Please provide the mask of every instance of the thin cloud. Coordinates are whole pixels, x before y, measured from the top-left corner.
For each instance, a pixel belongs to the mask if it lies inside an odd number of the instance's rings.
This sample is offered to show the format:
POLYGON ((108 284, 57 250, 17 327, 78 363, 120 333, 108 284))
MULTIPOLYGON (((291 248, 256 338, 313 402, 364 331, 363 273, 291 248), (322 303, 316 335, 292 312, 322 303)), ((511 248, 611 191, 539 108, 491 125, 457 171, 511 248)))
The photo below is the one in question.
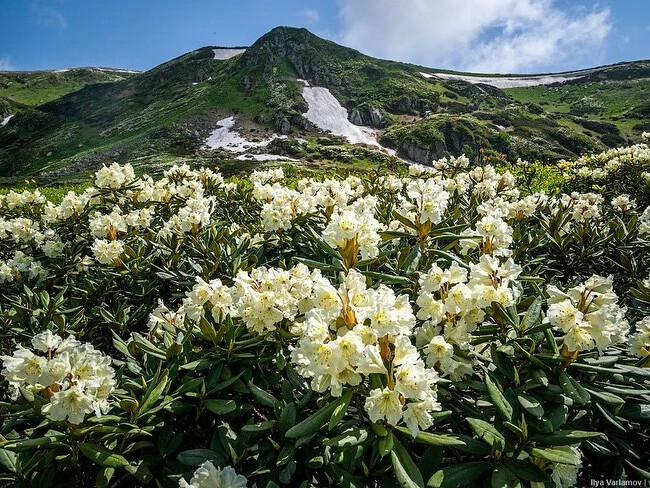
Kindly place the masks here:
POLYGON ((320 15, 318 11, 314 9, 310 8, 304 8, 301 12, 301 16, 311 23, 318 23, 320 20, 320 15))
POLYGON ((46 26, 50 26, 55 27, 61 30, 65 30, 68 26, 67 20, 60 12, 53 8, 44 4, 42 1, 37 0, 32 3, 32 11, 34 16, 34 20, 39 24, 46 26))
POLYGON ((568 60, 572 62, 589 62, 589 56, 600 51, 612 29, 609 9, 561 8, 553 0, 413 0, 337 0, 342 27, 336 39, 342 43, 377 56, 406 61, 429 66, 480 72, 495 72, 508 73, 539 70, 552 66, 559 66, 568 60))
POLYGON ((1 57, 0 58, 0 71, 12 71, 16 70, 15 66, 12 64, 11 59, 9 56, 3 56, 1 57))

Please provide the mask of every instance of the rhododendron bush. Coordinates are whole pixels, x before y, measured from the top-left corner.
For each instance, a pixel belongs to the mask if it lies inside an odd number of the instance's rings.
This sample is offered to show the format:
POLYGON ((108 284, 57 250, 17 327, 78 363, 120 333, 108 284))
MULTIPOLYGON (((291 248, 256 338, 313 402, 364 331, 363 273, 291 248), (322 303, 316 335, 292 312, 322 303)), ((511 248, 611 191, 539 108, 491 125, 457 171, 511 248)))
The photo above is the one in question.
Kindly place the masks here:
POLYGON ((0 478, 9 486, 277 487, 282 486, 509 486, 555 487, 582 486, 595 479, 634 480, 649 476, 650 364, 650 210, 628 195, 605 195, 597 188, 555 196, 519 191, 516 177, 487 165, 474 167, 464 157, 438 161, 431 167, 411 165, 409 175, 378 174, 332 178, 286 178, 279 167, 226 181, 217 171, 175 165, 156 180, 114 163, 97 171, 93 186, 79 195, 71 192, 55 205, 37 191, 11 192, 0 198, 0 299, 2 399, 0 406, 0 478))

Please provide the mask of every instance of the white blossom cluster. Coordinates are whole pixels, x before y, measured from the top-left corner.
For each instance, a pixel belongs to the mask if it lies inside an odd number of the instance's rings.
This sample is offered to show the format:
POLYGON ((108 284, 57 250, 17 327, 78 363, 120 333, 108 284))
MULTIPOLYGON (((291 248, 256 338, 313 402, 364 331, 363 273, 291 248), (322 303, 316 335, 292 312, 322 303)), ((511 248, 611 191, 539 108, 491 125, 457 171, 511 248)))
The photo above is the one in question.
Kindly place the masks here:
POLYGON ((650 316, 648 316, 636 323, 636 332, 631 336, 629 345, 630 353, 637 357, 642 358, 650 357, 650 316))
POLYGON ((24 281, 28 278, 36 281, 40 281, 46 278, 47 274, 46 270, 42 267, 41 263, 30 256, 20 251, 16 251, 11 259, 4 261, 0 260, 0 283, 7 283, 15 281, 24 281))
POLYGON ((425 322, 416 332, 417 347, 422 349, 426 355, 427 365, 434 368, 444 375, 457 380, 472 372, 472 362, 467 359, 467 351, 471 350, 471 334, 485 318, 484 309, 495 302, 507 307, 515 303, 519 293, 511 284, 521 274, 521 269, 510 257, 502 264, 498 258, 487 255, 482 255, 479 262, 470 266, 469 271, 455 263, 445 270, 436 265, 420 276, 418 297, 416 302, 419 308, 417 318, 425 322))
POLYGON ((639 234, 641 235, 650 234, 650 206, 648 206, 643 212, 639 219, 639 234))
POLYGON ((630 146, 611 149, 595 155, 585 155, 573 161, 560 161, 559 166, 567 170, 565 177, 570 178, 590 178, 596 180, 604 180, 607 176, 621 168, 637 167, 642 168, 650 168, 650 148, 647 144, 643 143, 630 146))
POLYGON ((40 394, 48 401, 43 407, 41 411, 55 421, 63 421, 67 419, 71 424, 80 424, 87 414, 95 413, 98 417, 109 410, 109 398, 115 386, 114 371, 111 365, 111 358, 96 350, 89 344, 81 343, 71 336, 64 339, 48 330, 33 337, 32 342, 33 351, 18 345, 12 356, 0 356, 3 365, 2 374, 13 390, 13 399, 17 398, 21 388, 40 394))
POLYGON ((618 298, 612 287, 613 280, 611 276, 607 278, 594 275, 583 283, 564 292, 552 285, 548 286, 548 308, 546 319, 553 326, 565 332, 563 340, 568 353, 589 350, 596 348, 601 352, 610 345, 624 342, 630 326, 625 318, 626 309, 621 307, 617 304, 618 298))
POLYGON ((398 210, 399 213, 408 217, 419 225, 427 223, 436 224, 442 221, 443 215, 447 208, 450 195, 444 188, 442 184, 432 177, 427 179, 418 179, 409 181, 406 187, 406 194, 398 196, 401 206, 398 210))
POLYGON ((25 207, 33 207, 44 204, 48 201, 37 188, 34 192, 26 190, 19 193, 11 189, 6 195, 0 195, 0 209, 5 208, 9 210, 14 210, 21 209, 25 207))
POLYGON ((122 166, 117 163, 114 163, 109 166, 104 165, 95 175, 95 184, 97 188, 118 189, 129 184, 135 180, 135 174, 132 166, 128 164, 122 166))
POLYGON ((385 420, 394 425, 402 419, 413 433, 432 425, 431 411, 438 409, 434 386, 438 376, 433 368, 427 366, 409 337, 414 333, 416 319, 407 295, 396 296, 393 290, 381 284, 377 289, 366 288, 365 277, 352 268, 337 288, 317 270, 311 271, 301 263, 288 270, 260 267, 248 272, 240 271, 231 287, 224 286, 218 279, 207 282, 200 279, 186 297, 181 308, 175 313, 160 307, 152 316, 151 323, 183 323, 184 318, 199 322, 208 312, 219 322, 228 314, 243 321, 250 330, 260 334, 273 333, 283 321, 299 339, 290 356, 300 374, 309 379, 314 390, 321 392, 328 391, 334 396, 341 396, 344 386, 358 386, 374 372, 385 378, 385 387, 371 391, 366 403, 366 410, 373 421, 385 420))
POLYGON ((630 198, 630 196, 626 194, 622 194, 613 198, 611 202, 612 207, 619 212, 624 213, 632 209, 636 208, 636 201, 630 198))
POLYGON ((558 201, 553 201, 553 208, 556 213, 559 209, 559 204, 565 209, 571 213, 572 220, 578 222, 584 222, 599 219, 602 214, 602 206, 604 199, 602 195, 594 193, 583 193, 573 192, 569 195, 563 194, 558 201))
POLYGON ((218 468, 210 461, 206 461, 195 470, 189 483, 182 478, 179 482, 179 488, 247 488, 247 479, 242 475, 237 474, 234 468, 227 466, 223 468, 218 468))
POLYGON ((386 228, 375 217, 375 210, 377 202, 376 197, 368 196, 357 200, 351 205, 343 207, 336 207, 327 225, 322 233, 324 240, 333 247, 339 249, 344 257, 349 253, 351 257, 355 257, 359 251, 363 260, 378 256, 379 250, 379 245, 381 238, 379 233, 386 228))
POLYGON ((291 355, 299 373, 310 380, 312 389, 319 392, 330 391, 333 396, 341 396, 344 385, 356 386, 367 380, 370 374, 380 375, 384 386, 371 389, 365 401, 365 409, 372 422, 385 421, 392 425, 404 422, 413 434, 432 425, 431 412, 441 408, 437 400, 434 386, 438 378, 436 371, 426 365, 410 338, 417 323, 408 296, 396 294, 384 284, 375 289, 366 287, 365 277, 355 270, 350 270, 337 289, 327 282, 315 283, 312 293, 310 308, 305 312, 303 320, 296 322, 291 330, 300 338, 291 355))

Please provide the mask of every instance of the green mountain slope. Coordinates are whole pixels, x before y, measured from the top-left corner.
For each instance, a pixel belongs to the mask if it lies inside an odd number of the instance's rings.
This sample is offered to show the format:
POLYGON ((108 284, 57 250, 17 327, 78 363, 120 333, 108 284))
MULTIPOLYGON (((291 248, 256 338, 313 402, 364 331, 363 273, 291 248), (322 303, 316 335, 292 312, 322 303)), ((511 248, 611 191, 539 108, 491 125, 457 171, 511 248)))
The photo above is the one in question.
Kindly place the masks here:
POLYGON ((65 95, 79 90, 85 86, 93 84, 119 81, 132 76, 136 72, 107 68, 77 68, 65 70, 21 72, 0 72, 0 99, 6 99, 17 104, 27 106, 34 106, 49 102, 65 95))
POLYGON ((448 153, 507 153, 511 157, 558 159, 634 140, 647 117, 642 95, 637 106, 628 106, 630 90, 641 91, 648 78, 647 62, 627 64, 625 69, 613 67, 592 70, 589 75, 563 84, 537 87, 502 89, 486 84, 423 76, 428 68, 373 58, 320 38, 303 29, 279 27, 264 35, 243 53, 228 59, 215 59, 214 47, 201 48, 145 72, 102 83, 92 83, 57 98, 55 89, 50 87, 48 103, 34 104, 34 100, 47 95, 22 95, 4 99, 7 104, 20 103, 21 109, 5 127, 0 127, 0 176, 68 177, 110 161, 132 162, 151 171, 180 160, 221 163, 234 155, 218 151, 206 151, 202 144, 221 118, 236 114, 238 129, 251 141, 279 132, 291 138, 274 142, 274 151, 325 162, 353 153, 356 163, 374 151, 351 148, 340 138, 322 138, 323 133, 301 115, 308 110, 301 93, 304 79, 314 86, 327 87, 348 112, 351 123, 376 128, 381 144, 396 150, 400 156, 424 163, 448 153), (310 140, 309 146, 300 146, 293 137, 310 140), (596 105, 602 110, 579 110, 596 105))

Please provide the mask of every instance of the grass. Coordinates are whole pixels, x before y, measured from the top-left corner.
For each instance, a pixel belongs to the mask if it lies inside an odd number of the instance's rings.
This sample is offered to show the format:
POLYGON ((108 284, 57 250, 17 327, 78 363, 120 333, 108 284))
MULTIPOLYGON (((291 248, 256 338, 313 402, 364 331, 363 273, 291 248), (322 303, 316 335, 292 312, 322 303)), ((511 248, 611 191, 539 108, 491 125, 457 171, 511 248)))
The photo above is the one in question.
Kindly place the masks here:
POLYGON ((622 134, 627 137, 636 138, 640 137, 640 131, 634 128, 644 120, 640 115, 650 107, 650 91, 648 87, 650 79, 646 78, 631 80, 611 80, 598 82, 580 83, 568 83, 558 86, 553 85, 507 89, 508 95, 518 102, 537 104, 550 113, 577 115, 592 120, 611 123, 618 127, 622 134))
POLYGON ((57 99, 67 94, 77 91, 90 84, 119 81, 132 75, 128 73, 89 69, 76 69, 62 72, 51 71, 47 72, 14 72, 0 73, 0 96, 22 105, 29 106, 37 106, 57 99))

